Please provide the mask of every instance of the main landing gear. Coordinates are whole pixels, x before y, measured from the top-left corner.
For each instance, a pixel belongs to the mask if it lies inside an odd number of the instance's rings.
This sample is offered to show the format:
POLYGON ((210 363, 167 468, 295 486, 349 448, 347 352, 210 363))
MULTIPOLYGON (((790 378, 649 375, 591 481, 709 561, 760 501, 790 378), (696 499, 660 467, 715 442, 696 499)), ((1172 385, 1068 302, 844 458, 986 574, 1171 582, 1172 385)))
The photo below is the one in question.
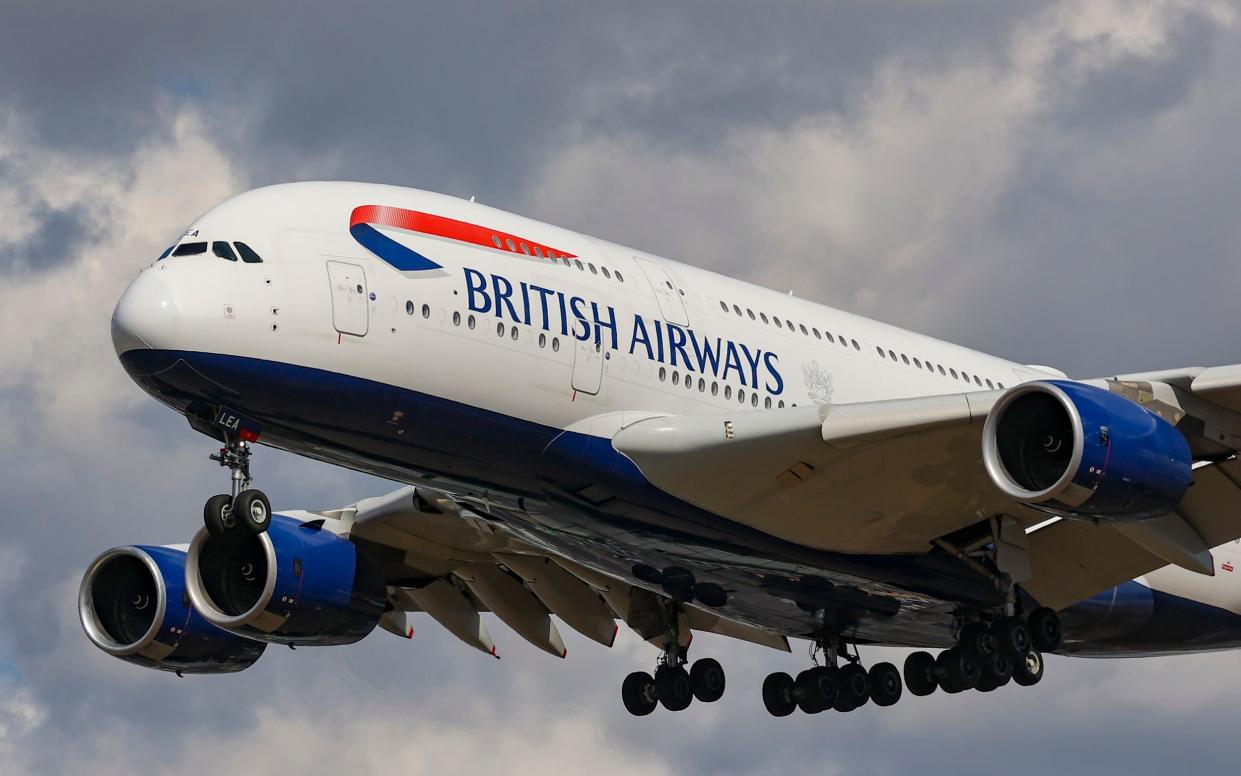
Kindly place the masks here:
POLYGON ((904 690, 900 671, 890 663, 878 663, 868 670, 863 667, 855 648, 853 656, 843 652, 843 642, 838 646, 829 642, 816 646, 814 660, 821 648, 826 654, 826 665, 816 665, 798 674, 796 678, 782 672, 770 674, 763 683, 762 696, 765 707, 774 716, 781 717, 791 715, 796 709, 809 714, 815 714, 831 709, 842 712, 849 712, 872 702, 881 707, 891 706, 899 700, 904 690), (838 666, 839 659, 843 659, 846 665, 838 666))
POLYGON ((687 671, 687 649, 675 644, 665 649, 653 675, 640 671, 629 674, 622 684, 622 699, 627 711, 636 716, 644 716, 653 712, 658 704, 670 711, 683 711, 695 700, 709 704, 720 699, 725 691, 725 674, 719 662, 711 658, 705 658, 694 661, 687 671))
POLYGON ((1009 616, 990 622, 975 621, 961 628, 957 645, 935 656, 925 651, 912 652, 906 659, 903 672, 890 663, 879 663, 864 670, 856 651, 850 656, 843 641, 826 640, 815 647, 816 664, 819 649, 826 653, 826 665, 816 665, 793 677, 786 673, 773 673, 763 682, 762 695, 764 705, 773 716, 785 717, 797 710, 813 715, 829 709, 847 713, 870 702, 882 707, 891 706, 900 699, 905 688, 914 696, 927 696, 939 689, 951 694, 973 689, 988 693, 1011 682, 1028 687, 1041 680, 1044 668, 1043 653, 1058 650, 1063 642, 1059 618, 1053 610, 1040 607, 1027 617, 1009 616))
POLYGON ((1059 650, 1063 640, 1059 616, 1050 608, 1038 608, 1027 617, 1016 615, 1001 618, 989 623, 977 622, 966 625, 961 629, 958 646, 942 651, 937 658, 924 651, 910 653, 904 667, 905 684, 914 696, 932 695, 937 688, 953 695, 972 688, 982 692, 990 692, 1011 682, 1024 686, 1032 686, 1041 680, 1044 668, 1043 653, 1059 650))
POLYGON ((230 470, 231 482, 231 494, 214 495, 206 501, 204 508, 204 522, 208 532, 214 536, 222 536, 238 528, 257 534, 265 532, 270 524, 271 516, 270 501, 261 490, 251 489, 250 460, 253 453, 250 442, 230 439, 218 454, 214 454, 209 457, 230 470))

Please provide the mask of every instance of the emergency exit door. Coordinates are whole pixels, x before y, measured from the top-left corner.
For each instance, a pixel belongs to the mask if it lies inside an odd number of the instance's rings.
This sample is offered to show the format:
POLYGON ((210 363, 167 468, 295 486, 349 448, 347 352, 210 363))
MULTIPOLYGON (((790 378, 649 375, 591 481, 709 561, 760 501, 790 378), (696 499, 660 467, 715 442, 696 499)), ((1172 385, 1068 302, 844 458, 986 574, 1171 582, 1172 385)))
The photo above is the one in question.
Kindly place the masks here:
POLYGON ((339 333, 365 337, 369 324, 369 305, 367 285, 364 271, 361 266, 345 262, 330 260, 327 265, 331 294, 333 325, 339 333))

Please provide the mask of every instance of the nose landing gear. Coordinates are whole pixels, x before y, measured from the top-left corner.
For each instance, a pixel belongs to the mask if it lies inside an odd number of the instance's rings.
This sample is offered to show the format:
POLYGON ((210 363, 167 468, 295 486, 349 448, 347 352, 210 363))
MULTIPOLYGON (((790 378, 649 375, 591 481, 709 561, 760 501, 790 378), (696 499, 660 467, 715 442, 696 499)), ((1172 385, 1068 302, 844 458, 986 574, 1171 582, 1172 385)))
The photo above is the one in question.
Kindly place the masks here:
POLYGON ((260 534, 267 530, 271 519, 271 507, 268 498, 261 490, 251 489, 250 460, 253 453, 250 443, 243 440, 230 438, 224 448, 209 457, 230 470, 231 494, 219 494, 208 499, 204 506, 204 523, 209 533, 215 536, 221 536, 239 527, 254 534, 260 534))

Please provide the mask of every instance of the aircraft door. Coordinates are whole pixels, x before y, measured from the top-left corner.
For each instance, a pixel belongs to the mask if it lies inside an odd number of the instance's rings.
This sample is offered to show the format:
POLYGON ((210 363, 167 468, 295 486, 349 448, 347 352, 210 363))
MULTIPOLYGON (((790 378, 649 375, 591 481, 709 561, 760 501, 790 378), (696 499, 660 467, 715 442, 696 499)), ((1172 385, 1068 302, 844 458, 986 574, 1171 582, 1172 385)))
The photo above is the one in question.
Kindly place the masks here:
POLYGON ((572 386, 575 391, 592 395, 598 394, 601 388, 604 362, 607 357, 600 339, 601 335, 596 327, 592 338, 585 340, 575 340, 574 363, 572 378, 572 386))
POLYGON ((689 326, 688 315, 679 291, 674 285, 666 270, 658 263, 649 259, 635 256, 635 260, 654 292, 663 318, 666 322, 682 326, 689 326))
POLYGON ((369 324, 369 307, 367 285, 364 270, 361 266, 345 262, 329 260, 327 264, 331 293, 333 325, 339 333, 365 337, 369 324))

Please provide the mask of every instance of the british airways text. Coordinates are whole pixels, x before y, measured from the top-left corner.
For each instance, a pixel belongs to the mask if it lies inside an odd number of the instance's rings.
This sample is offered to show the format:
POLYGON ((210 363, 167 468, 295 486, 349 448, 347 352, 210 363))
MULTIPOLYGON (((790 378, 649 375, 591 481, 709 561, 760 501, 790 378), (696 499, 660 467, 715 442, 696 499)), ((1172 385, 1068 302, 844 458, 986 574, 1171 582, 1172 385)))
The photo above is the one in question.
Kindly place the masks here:
POLYGON ((615 308, 549 288, 523 282, 513 283, 507 278, 465 267, 465 274, 468 306, 470 311, 533 326, 582 341, 593 340, 617 351, 623 342, 630 355, 642 355, 651 360, 726 380, 737 379, 744 387, 761 388, 774 395, 782 394, 784 387, 776 353, 718 337, 698 335, 690 328, 635 314, 625 331, 619 326, 615 308))

